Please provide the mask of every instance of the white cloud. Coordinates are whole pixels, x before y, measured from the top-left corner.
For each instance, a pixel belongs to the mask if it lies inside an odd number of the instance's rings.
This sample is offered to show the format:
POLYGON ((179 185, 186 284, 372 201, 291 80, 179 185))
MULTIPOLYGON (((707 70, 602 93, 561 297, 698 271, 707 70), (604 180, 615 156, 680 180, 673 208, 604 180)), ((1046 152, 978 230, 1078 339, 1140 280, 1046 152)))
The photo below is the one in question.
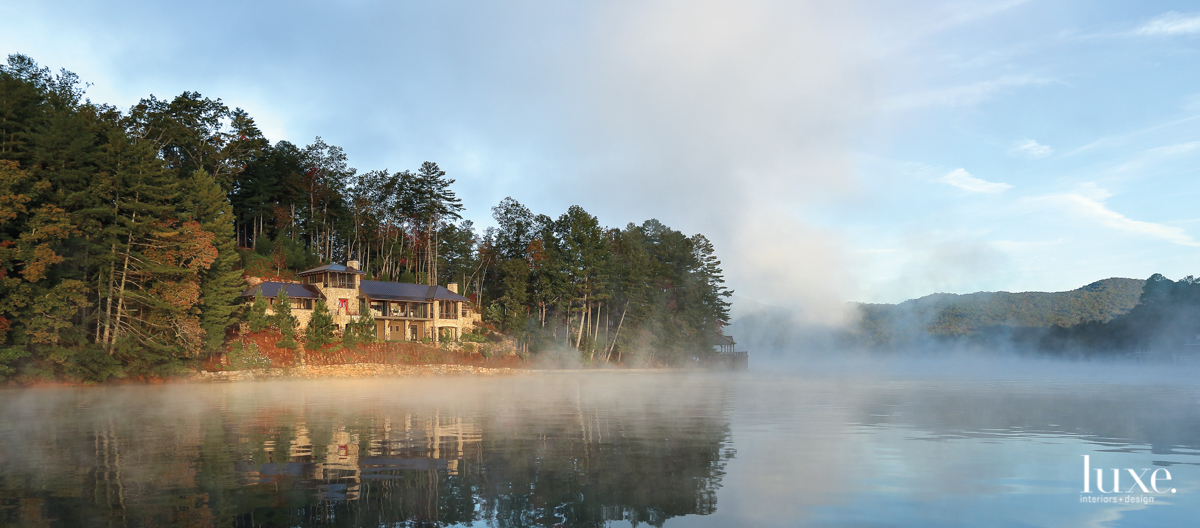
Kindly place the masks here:
POLYGON ((1152 149, 1146 152, 1156 157, 1169 156, 1185 153, 1195 150, 1198 147, 1200 147, 1200 141, 1193 141, 1191 142, 1169 145, 1152 149))
POLYGON ((967 191, 977 193, 999 193, 1011 188, 1013 186, 1005 183, 989 182, 972 176, 962 168, 959 168, 942 177, 939 181, 967 191))
POLYGON ((1045 196, 1032 199, 1034 201, 1046 203, 1085 220, 1094 222, 1109 228, 1162 240, 1181 246, 1200 247, 1200 243, 1196 242, 1183 228, 1132 219, 1109 208, 1103 201, 1112 195, 1107 191, 1093 184, 1086 184, 1077 192, 1045 196))
POLYGON ((1200 33, 1200 14, 1186 15, 1171 11, 1155 18, 1133 31, 1133 35, 1148 36, 1168 36, 1196 34, 1200 33))
POLYGON ((1030 140, 1018 141, 1007 151, 1008 155, 1015 157, 1022 157, 1030 159, 1040 159, 1051 155, 1054 151, 1051 147, 1037 143, 1035 140, 1029 139, 1030 140))

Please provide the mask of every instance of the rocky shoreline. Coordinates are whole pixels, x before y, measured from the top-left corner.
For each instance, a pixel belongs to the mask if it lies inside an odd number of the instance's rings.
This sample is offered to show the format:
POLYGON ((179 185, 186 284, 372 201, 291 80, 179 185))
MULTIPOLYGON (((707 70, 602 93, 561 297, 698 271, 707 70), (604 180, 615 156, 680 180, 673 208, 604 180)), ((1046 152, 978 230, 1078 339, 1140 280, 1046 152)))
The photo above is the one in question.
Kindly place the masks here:
POLYGON ((341 379, 395 377, 468 376, 488 376, 529 374, 533 371, 524 369, 480 367, 467 365, 447 364, 405 365, 370 363, 312 366, 299 366, 288 368, 273 368, 210 372, 206 371, 197 372, 182 378, 183 381, 206 382, 225 382, 282 379, 341 379))

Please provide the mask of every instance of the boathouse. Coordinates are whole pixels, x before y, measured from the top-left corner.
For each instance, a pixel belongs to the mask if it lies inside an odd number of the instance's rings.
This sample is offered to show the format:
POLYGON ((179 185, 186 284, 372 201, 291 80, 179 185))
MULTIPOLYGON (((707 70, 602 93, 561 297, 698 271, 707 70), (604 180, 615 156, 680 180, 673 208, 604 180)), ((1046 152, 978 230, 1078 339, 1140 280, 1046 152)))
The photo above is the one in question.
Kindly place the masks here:
POLYGON ((723 334, 718 336, 714 346, 714 354, 710 357, 709 364, 714 367, 731 370, 748 370, 748 352, 744 351, 735 351, 736 342, 731 337, 723 334))

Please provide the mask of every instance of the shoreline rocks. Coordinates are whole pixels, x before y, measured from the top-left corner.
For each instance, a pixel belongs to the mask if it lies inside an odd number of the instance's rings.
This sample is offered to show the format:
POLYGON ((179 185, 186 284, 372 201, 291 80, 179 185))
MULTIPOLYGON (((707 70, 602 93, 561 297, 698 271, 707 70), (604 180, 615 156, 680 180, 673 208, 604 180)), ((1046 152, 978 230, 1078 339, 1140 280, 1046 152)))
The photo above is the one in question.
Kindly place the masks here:
POLYGON ((211 372, 200 371, 178 379, 182 381, 205 382, 223 382, 286 379, 341 379, 395 377, 464 376, 485 376, 531 374, 531 370, 523 369, 481 367, 453 364, 398 365, 394 364, 365 363, 312 366, 298 366, 287 368, 250 369, 244 370, 211 372))

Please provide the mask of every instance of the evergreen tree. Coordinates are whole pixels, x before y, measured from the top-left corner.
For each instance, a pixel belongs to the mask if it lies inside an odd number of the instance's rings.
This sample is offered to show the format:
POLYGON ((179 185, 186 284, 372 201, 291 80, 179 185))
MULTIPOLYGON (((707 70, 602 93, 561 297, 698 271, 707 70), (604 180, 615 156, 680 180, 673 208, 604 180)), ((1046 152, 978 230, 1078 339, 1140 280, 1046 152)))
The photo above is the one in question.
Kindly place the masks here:
POLYGON ((298 322, 291 313, 291 307, 290 300, 286 292, 286 286, 280 288, 274 303, 274 314, 272 318, 282 337, 277 346, 284 348, 294 349, 298 346, 295 339, 298 322))
POLYGON ((344 348, 351 349, 356 348, 360 342, 359 337, 359 322, 356 320, 348 322, 342 334, 342 341, 341 343, 344 348))
POLYGON ((584 349, 584 339, 590 326, 594 326, 595 322, 593 310, 597 302, 607 297, 607 293, 600 289, 606 273, 607 256, 611 250, 597 219, 578 206, 572 206, 557 220, 558 239, 560 244, 564 267, 573 287, 573 301, 578 304, 578 323, 574 344, 576 348, 584 349))
POLYGON ((268 302, 262 294, 261 288, 255 292, 255 297, 253 303, 248 311, 248 316, 249 330, 252 332, 259 332, 265 330, 271 326, 271 321, 267 314, 268 302))
POLYGON ((332 318, 325 302, 320 299, 316 299, 314 309, 305 332, 305 348, 308 350, 318 350, 334 341, 334 325, 332 318))
POLYGON ((524 328, 526 321, 526 309, 528 296, 527 292, 530 274, 528 263, 523 259, 510 259, 502 262, 499 266, 498 272, 501 278, 501 296, 497 301, 502 311, 503 316, 501 321, 498 321, 504 330, 509 331, 524 328))
POLYGON ((526 257, 529 245, 533 241, 535 234, 535 216, 528 208, 511 197, 506 197, 496 206, 492 208, 492 217, 498 223, 493 243, 500 257, 504 259, 517 259, 526 257))
POLYGON ((446 173, 436 163, 427 161, 422 163, 412 184, 414 205, 413 212, 421 231, 421 236, 424 240, 424 260, 426 264, 426 284, 436 285, 440 276, 438 268, 439 242, 438 234, 442 222, 461 218, 460 212, 463 208, 461 201, 450 187, 456 180, 446 177, 446 173))
POLYGON ((362 316, 359 317, 356 322, 358 325, 358 341, 362 343, 374 343, 378 340, 377 331, 377 324, 370 310, 365 310, 362 316))
POLYGON ((190 218, 198 221, 203 229, 215 235, 218 253, 211 267, 200 272, 201 304, 200 324, 205 333, 204 347, 215 351, 224 342, 227 329, 236 322, 238 306, 235 301, 245 286, 241 271, 233 268, 241 260, 236 251, 233 212, 227 197, 217 182, 206 172, 198 170, 192 173, 190 181, 186 182, 187 191, 184 195, 184 210, 190 212, 190 218))
POLYGON ((357 170, 348 166, 347 157, 341 147, 327 144, 318 135, 313 143, 305 148, 303 158, 306 168, 301 181, 301 188, 306 195, 307 201, 305 215, 308 247, 323 262, 333 262, 335 254, 340 254, 341 237, 336 236, 341 218, 346 209, 344 195, 347 185, 357 170))
POLYGON ((528 256, 530 261, 531 281, 531 301, 537 306, 539 327, 546 329, 548 316, 551 310, 564 311, 570 300, 570 283, 562 257, 562 251, 556 235, 556 223, 547 215, 538 215, 535 219, 535 229, 536 235, 529 244, 528 256))
POLYGON ((343 333, 343 345, 348 348, 352 348, 361 343, 374 343, 376 334, 376 324, 370 311, 368 309, 364 314, 348 324, 346 329, 343 333))
POLYGON ((466 293, 471 276, 479 266, 479 260, 476 252, 477 238, 473 224, 470 220, 463 220, 457 225, 448 223, 443 228, 439 236, 442 255, 439 272, 444 282, 455 282, 460 284, 461 292, 466 293))

